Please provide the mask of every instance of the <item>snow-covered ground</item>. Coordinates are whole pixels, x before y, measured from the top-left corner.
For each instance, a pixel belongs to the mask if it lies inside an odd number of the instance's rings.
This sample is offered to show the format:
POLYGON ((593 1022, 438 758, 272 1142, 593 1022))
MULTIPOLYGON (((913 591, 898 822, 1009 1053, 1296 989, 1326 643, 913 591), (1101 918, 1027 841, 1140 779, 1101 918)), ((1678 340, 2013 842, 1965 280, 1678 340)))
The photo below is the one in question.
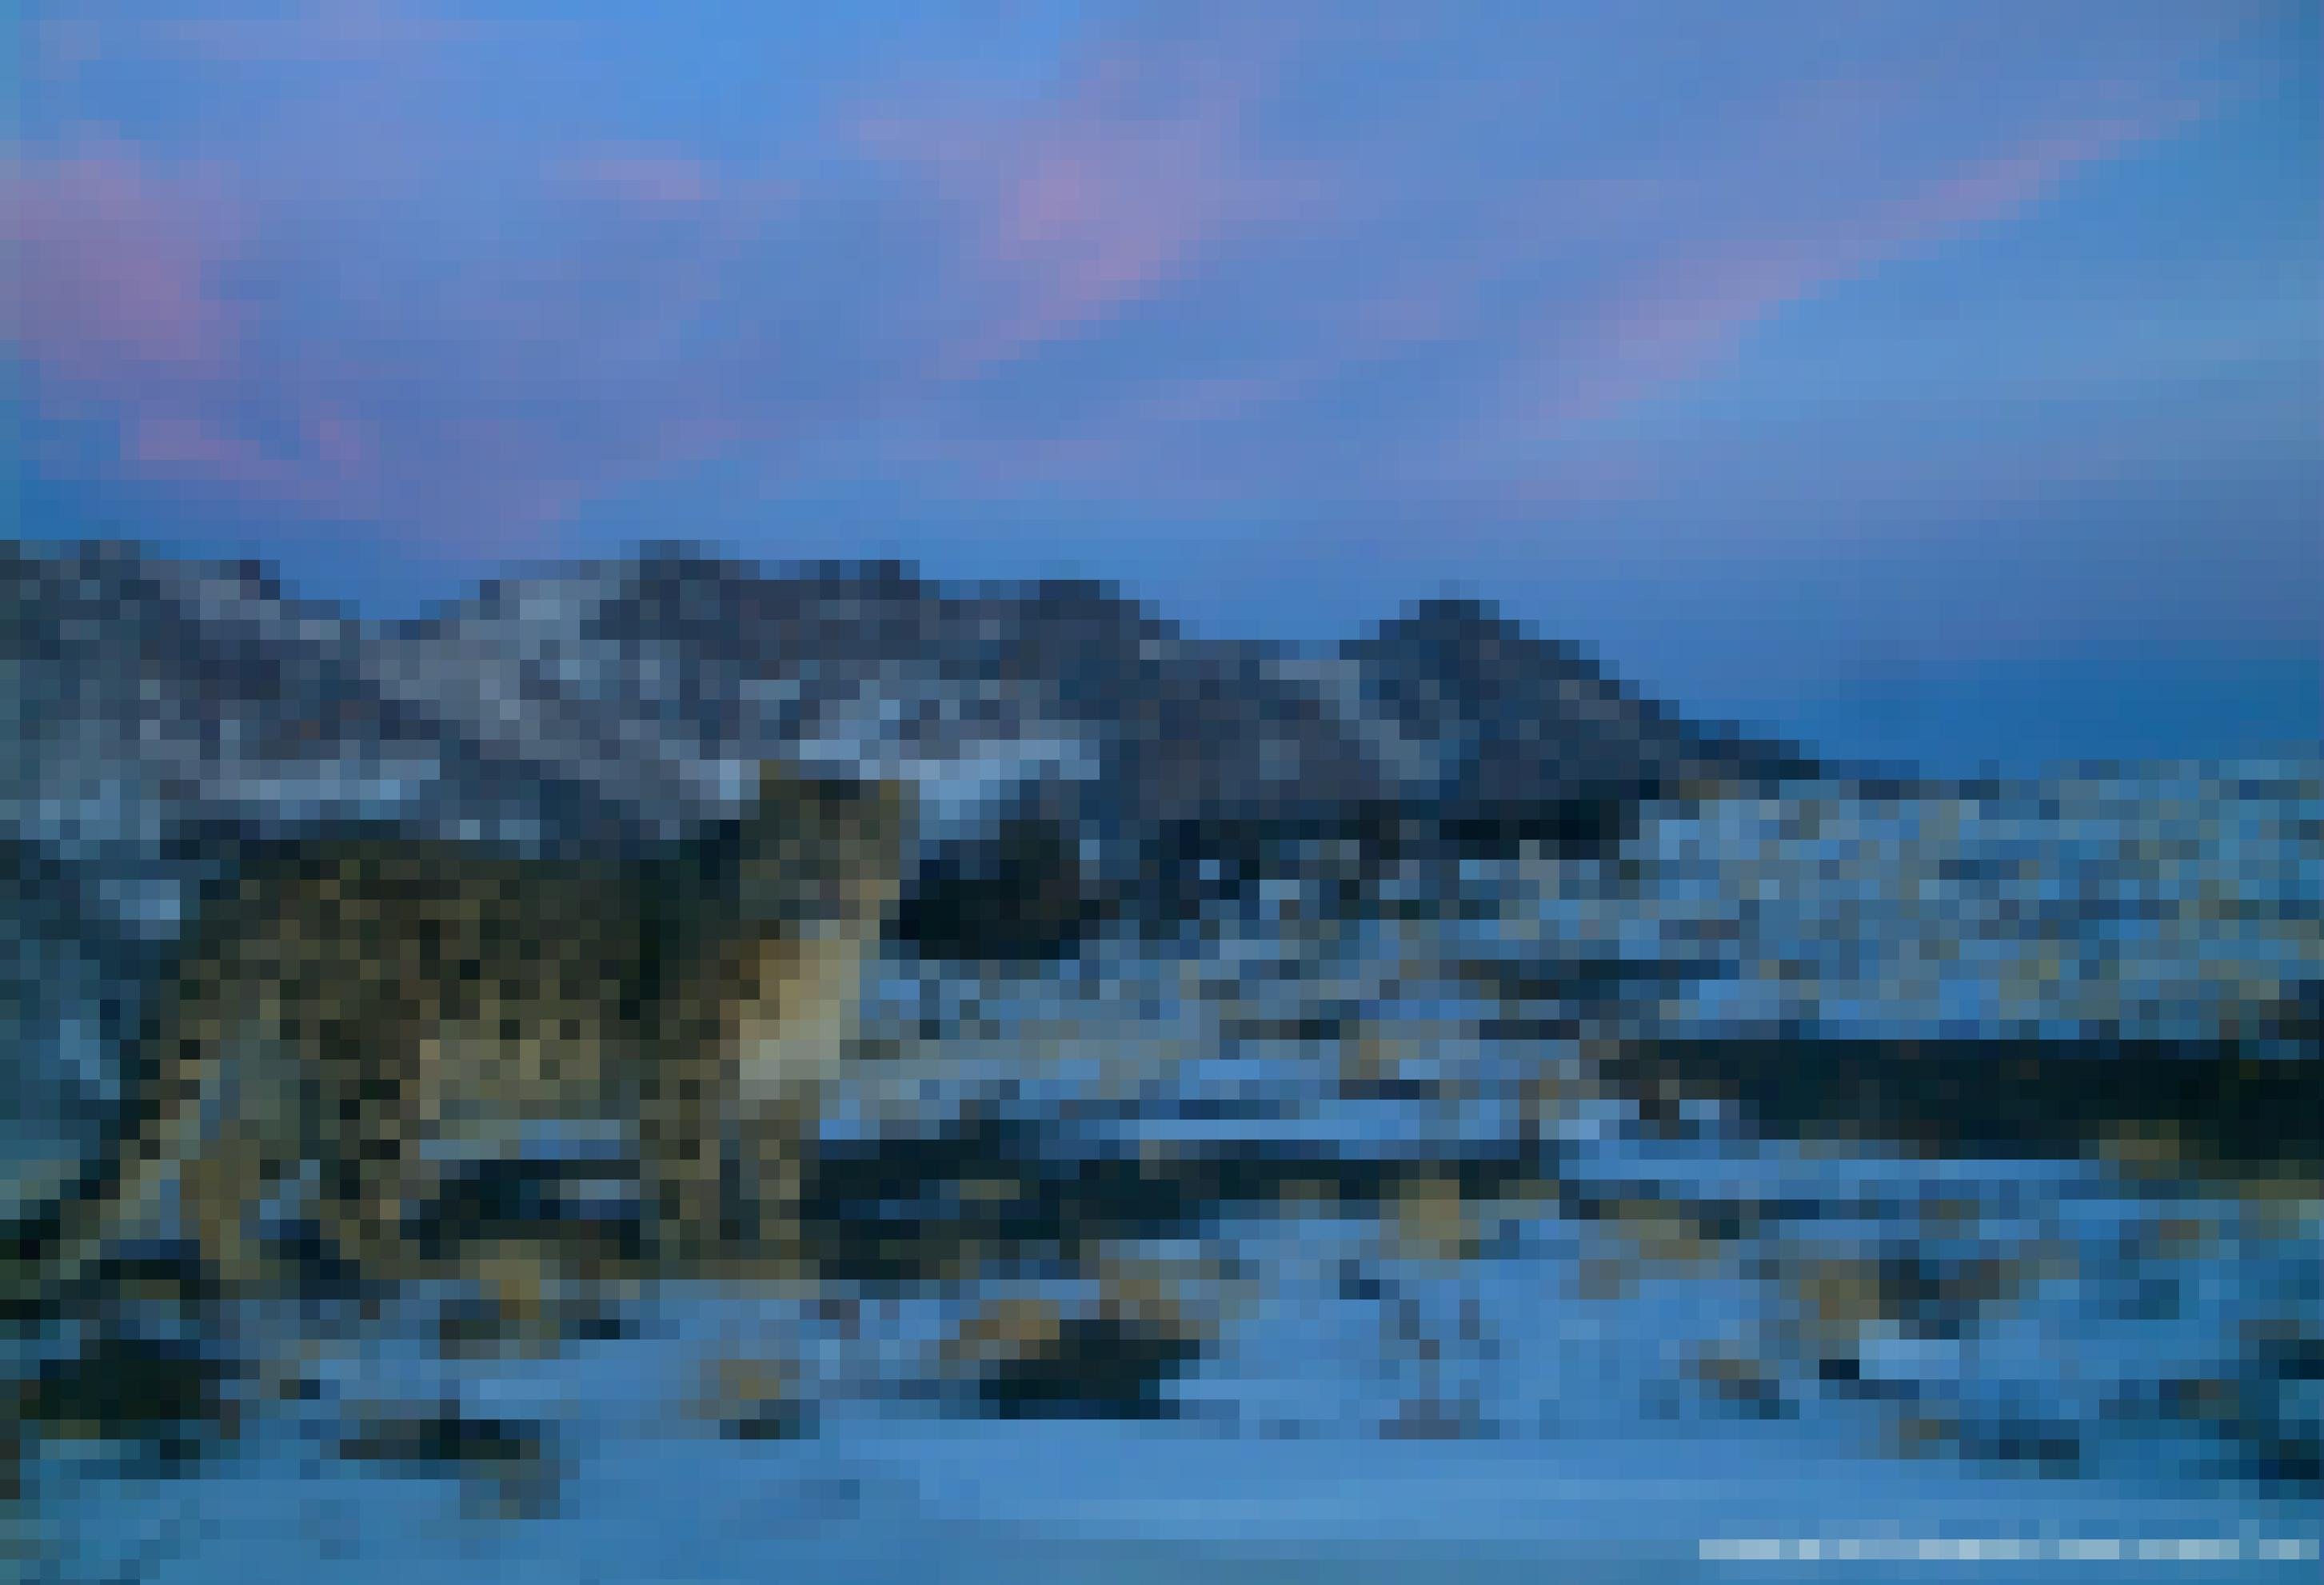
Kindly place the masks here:
POLYGON ((251 1397, 238 1435, 195 1471, 160 1480, 116 1467, 69 1435, 44 1440, 16 1511, 33 1579, 266 1580, 1783 1579, 2312 1579, 2320 1538, 2313 1465, 2324 1429, 2324 1196, 2310 1163, 2273 1177, 2190 1179, 2103 1155, 1932 1158, 1878 1143, 1776 1139, 1700 1095, 1656 1122, 1589 1065, 1609 1032, 2181 1034, 2264 1014, 2324 976, 2324 779, 2314 767, 2257 767, 1903 805, 1808 796, 1660 811, 1613 860, 1511 859, 1380 878, 1378 894, 1427 905, 1335 912, 1290 878, 1222 909, 1191 948, 1098 943, 1075 964, 1003 975, 892 961, 869 997, 866 1059, 828 1098, 826 1143, 861 1150, 980 1117, 1013 1126, 1017 1151, 909 1212, 935 1221, 1111 1164, 1155 1163, 1157 1219, 1029 1262, 995 1247, 901 1287, 830 1283, 817 1294, 670 1287, 623 1300, 631 1334, 526 1359, 446 1357, 428 1292, 371 1321, 293 1310, 242 1316, 241 1345, 307 1381, 302 1396, 251 1397), (1194 1356, 1153 1387, 1171 1419, 1007 1420, 979 1412, 961 1340, 1122 1313, 1180 1328, 1194 1356), (453 1405, 537 1442, 472 1479, 333 1456, 346 1436, 453 1405), (1571 1037, 1523 1028, 1486 964, 1624 963, 1571 1037), (754 1442, 720 1434, 740 1369, 781 1385, 799 1434, 754 1442), (1204 1163, 1267 1164, 1299 1193, 1203 1193, 1204 1163))

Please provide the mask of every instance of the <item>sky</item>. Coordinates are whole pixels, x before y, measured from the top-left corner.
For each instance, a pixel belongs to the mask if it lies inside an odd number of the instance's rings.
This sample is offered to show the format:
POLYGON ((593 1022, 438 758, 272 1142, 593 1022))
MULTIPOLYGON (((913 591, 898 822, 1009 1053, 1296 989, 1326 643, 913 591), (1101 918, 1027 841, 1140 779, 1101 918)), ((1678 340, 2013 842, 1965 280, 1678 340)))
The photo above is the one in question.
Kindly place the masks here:
POLYGON ((6 438, 20 535, 135 538, 180 552, 272 559, 300 591, 400 616, 506 571, 675 538, 767 560, 900 557, 939 576, 1109 578, 1196 633, 1329 640, 1439 593, 1483 596, 1694 713, 1745 720, 1847 754, 1952 767, 2314 749, 2324 723, 2324 5, 2236 0, 1377 4, 1370 0, 793 5, 669 0, 481 6, 419 0, 193 6, 32 1, 19 10, 5 181, 6 438))

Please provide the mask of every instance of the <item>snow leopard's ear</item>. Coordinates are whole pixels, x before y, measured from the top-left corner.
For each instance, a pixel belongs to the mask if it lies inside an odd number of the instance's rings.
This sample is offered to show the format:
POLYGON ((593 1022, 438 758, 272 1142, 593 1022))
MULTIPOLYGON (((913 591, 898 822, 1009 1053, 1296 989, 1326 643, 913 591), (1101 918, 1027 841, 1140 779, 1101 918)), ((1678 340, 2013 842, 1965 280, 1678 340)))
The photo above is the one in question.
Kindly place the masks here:
POLYGON ((759 762, 754 813, 761 813, 782 806, 795 799, 802 784, 808 779, 799 767, 787 760, 770 759, 759 762))
POLYGON ((918 784, 904 778, 859 778, 813 773, 788 760, 770 760, 761 762, 755 815, 765 818, 798 815, 823 825, 847 828, 878 840, 903 840, 918 815, 918 784))
POLYGON ((882 840, 898 842, 908 841, 918 816, 919 791, 918 783, 908 778, 887 777, 858 784, 865 801, 862 817, 867 829, 877 834, 882 840))

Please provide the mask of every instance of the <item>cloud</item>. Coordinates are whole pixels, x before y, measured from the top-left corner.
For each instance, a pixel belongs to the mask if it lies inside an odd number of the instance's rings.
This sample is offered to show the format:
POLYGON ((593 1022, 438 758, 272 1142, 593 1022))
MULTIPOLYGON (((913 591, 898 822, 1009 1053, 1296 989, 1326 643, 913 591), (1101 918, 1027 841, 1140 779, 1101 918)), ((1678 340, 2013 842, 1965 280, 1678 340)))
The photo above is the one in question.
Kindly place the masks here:
POLYGON ((1494 33, 1397 8, 1292 4, 1240 14, 1194 5, 1109 19, 1062 46, 1052 69, 1003 84, 960 78, 900 36, 869 78, 842 85, 757 142, 722 121, 576 102, 571 83, 682 68, 687 49, 779 51, 770 37, 654 36, 653 66, 635 63, 610 18, 591 58, 610 74, 366 77, 364 96, 335 92, 380 51, 435 51, 466 28, 412 6, 338 4, 243 23, 129 23, 108 13, 60 40, 80 51, 139 49, 194 90, 240 61, 301 61, 312 83, 191 168, 126 136, 134 105, 66 97, 106 142, 62 129, 6 171, 10 241, 23 259, 24 313, 12 335, 45 403, 97 403, 121 417, 123 468, 478 548, 524 544, 609 490, 734 458, 774 492, 852 468, 935 498, 1111 493, 1138 502, 1320 501, 1387 491, 1416 501, 1553 504, 1650 488, 1654 459, 1599 432, 1612 419, 1728 368, 1757 327, 1858 275, 2024 215, 2074 177, 2187 124, 2187 70, 2210 35, 2165 6, 2107 31, 2099 66, 2079 69, 2095 13, 2015 21, 1995 7, 1886 23, 1831 14, 1778 50, 1763 19, 1713 6, 1685 24, 1539 13, 1494 33))
POLYGON ((16 273, 17 303, 9 335, 32 359, 71 379, 124 389, 152 380, 176 385, 222 378, 235 356, 235 314, 218 293, 217 279, 235 246, 234 220, 213 172, 189 177, 158 174, 121 146, 102 146, 51 161, 14 161, 0 176, 0 210, 16 273))
POLYGON ((1194 275, 1300 214, 1318 196, 1313 180, 1247 138, 1243 122, 1271 85, 1275 52, 1240 29, 1251 52, 1236 61, 1216 37, 1191 53, 1186 41, 1102 40, 1059 95, 1028 106, 923 112, 879 107, 856 115, 853 136, 875 160, 924 180, 957 247, 948 287, 963 299, 968 324, 936 350, 926 377, 945 385, 990 376, 1063 340, 1089 332, 1190 282, 1194 275))
POLYGON ((1788 308, 1878 266, 2006 219, 2046 197, 2083 167, 2112 159, 2188 124, 2198 106, 2173 101, 2138 119, 2117 119, 2043 129, 2015 148, 1922 176, 1892 194, 1868 194, 1830 216, 1818 234, 1750 240, 1705 249, 1700 256, 1665 257, 1597 308, 1593 337, 1572 361, 1580 371, 1554 383, 1547 411, 1554 422, 1600 418, 1630 404, 1682 389, 1734 352, 1747 332, 1788 308))
POLYGON ((124 472, 214 489, 300 518, 351 521, 449 543, 520 548, 596 493, 745 438, 750 396, 717 373, 715 346, 697 337, 704 317, 747 289, 749 239, 786 201, 782 182, 713 177, 708 164, 678 158, 585 157, 513 200, 528 245, 503 253, 441 254, 425 231, 438 198, 424 183, 373 190, 359 249, 323 256, 328 273, 307 273, 313 238, 347 224, 342 196, 307 183, 259 183, 245 170, 169 166, 125 143, 86 153, 17 161, 5 170, 6 242, 17 266, 18 304, 7 333, 38 414, 113 419, 124 472))
MULTIPOLYGON (((1039 137, 995 147, 958 124, 920 134, 916 144, 951 170, 966 205, 968 256, 1014 269, 1020 305, 988 320, 946 374, 989 381, 1065 338, 1134 348, 1110 362, 1079 354, 1069 367, 1105 367, 1110 377, 1045 407, 963 396, 950 424, 972 474, 1004 478, 1010 470, 1102 489, 1110 479, 1192 499, 1227 494, 1314 498, 1333 491, 1416 487, 1450 496, 1593 500, 1644 484, 1642 465, 1609 466, 1597 424, 1643 402, 1677 394, 1725 366, 1755 327, 1879 266, 1997 225, 2043 202, 2080 171, 2170 134, 2201 106, 2181 69, 2204 58, 2201 29, 2144 56, 2118 47, 2094 55, 2104 69, 2074 72, 2077 31, 2061 23, 1997 52, 1984 16, 1950 37, 1942 27, 1813 44, 1737 97, 1653 120, 1533 65, 1510 74, 1538 103, 1529 138, 1460 103, 1389 96, 1377 104, 1379 132, 1338 128, 1331 143, 1302 147, 1271 104, 1350 69, 1333 52, 1410 44, 1306 19, 1312 48, 1277 71, 1248 75, 1224 137, 1214 122, 1126 96, 1067 106, 1039 137)), ((1642 81, 1678 80, 1685 47, 1624 36, 1642 81)), ((1490 63, 1472 97, 1495 110, 1524 99, 1490 63)), ((1557 51, 1521 35, 1506 41, 1511 59, 1554 60, 1557 51)))

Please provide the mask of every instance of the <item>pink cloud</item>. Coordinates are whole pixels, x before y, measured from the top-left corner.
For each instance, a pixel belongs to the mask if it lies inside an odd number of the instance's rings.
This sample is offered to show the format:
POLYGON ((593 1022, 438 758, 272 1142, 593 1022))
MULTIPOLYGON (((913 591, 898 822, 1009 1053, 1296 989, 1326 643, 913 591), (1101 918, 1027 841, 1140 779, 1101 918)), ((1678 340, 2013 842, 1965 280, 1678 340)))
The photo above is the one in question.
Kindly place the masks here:
POLYGON ((376 485, 374 438, 369 426, 330 409, 292 410, 289 416, 297 436, 290 445, 269 445, 214 412, 176 406, 156 397, 124 407, 122 460, 145 476, 224 489, 245 502, 335 518, 361 517, 361 503, 376 485))
POLYGON ((245 438, 225 429, 212 419, 192 414, 156 412, 135 419, 124 448, 128 459, 142 467, 231 485, 273 500, 301 500, 309 493, 297 466, 266 455, 245 438))
POLYGON ((301 442, 289 450, 259 443, 225 415, 248 408, 251 393, 285 373, 254 359, 250 313, 222 290, 222 277, 250 256, 252 219, 222 172, 211 170, 165 171, 117 145, 59 160, 16 162, 6 170, 0 205, 17 271, 17 311, 7 327, 11 347, 32 371, 35 404, 62 413, 92 401, 120 419, 123 462, 148 476, 200 481, 272 502, 327 511, 341 502, 371 465, 374 443, 366 422, 338 404, 311 402, 287 380, 280 415, 301 442))
POLYGON ((1286 41, 1250 35, 1235 41, 1208 40, 1207 48, 1117 40, 1095 49, 1056 98, 1010 113, 866 113, 853 123, 860 144, 877 157, 930 180, 967 253, 970 326, 938 353, 927 375, 940 386, 985 377, 1054 342, 1093 330, 1268 235, 1311 223, 1324 193, 1314 170, 1268 154, 1246 137, 1246 118, 1276 85, 1286 41))
POLYGON ((309 415, 308 429, 316 456, 324 465, 344 473, 368 467, 376 460, 376 443, 367 426, 335 410, 321 410, 309 415))
POLYGON ((2073 123, 2033 135, 2024 143, 1932 182, 1895 204, 1877 218, 1864 246, 1859 266, 1899 250, 1924 245, 1995 223, 2045 198, 2081 168, 2102 162, 2187 126, 2211 107, 2200 98, 2188 97, 2160 103, 2144 115, 2073 123))
MULTIPOLYGON (((575 217, 547 205, 533 211, 547 259, 530 251, 485 261, 419 296, 378 288, 360 251, 340 257, 327 332, 317 336, 300 292, 228 296, 226 277, 249 265, 279 267, 281 244, 337 214, 302 187, 261 186, 247 170, 168 169, 120 144, 92 152, 0 168, 7 247, 17 266, 17 311, 5 326, 11 348, 29 367, 35 406, 52 414, 107 414, 118 422, 121 466, 145 478, 197 484, 291 512, 389 525, 422 537, 521 539, 605 488, 713 455, 752 433, 754 397, 707 371, 686 337, 751 285, 748 241, 788 198, 787 183, 698 175, 678 230, 663 223, 668 200, 638 198, 639 169, 617 165, 613 212, 587 224, 588 246, 566 244, 575 217)), ((659 194, 687 167, 673 158, 654 169, 659 194)), ((407 214, 400 199, 379 211, 392 228, 407 214)))
MULTIPOLYGON (((1375 488, 1406 489, 1467 505, 1542 509, 1634 496, 1653 488, 1653 470, 1635 453, 1612 463, 1570 444, 1572 428, 1682 390, 1720 367, 1756 326, 1849 278, 2005 220, 2041 202, 2075 175, 2180 128, 2201 107, 2183 98, 2160 98, 2144 114, 2061 120, 1977 159, 1921 160, 1918 179, 1884 178, 1880 159, 1818 171, 1817 148, 1873 147, 1884 101, 1862 87, 1827 94, 1776 126, 1757 161, 1802 168, 1787 207, 1802 224, 1753 235, 1749 212, 1728 220, 1695 211, 1733 178, 1715 158, 1692 172, 1517 184, 1498 225, 1482 217, 1447 235, 1433 262, 1323 276, 1300 314, 1305 331, 1284 346, 1207 369, 1158 363, 1133 386, 1055 415, 1034 434, 981 427, 962 448, 966 475, 996 488, 1031 477, 1101 485, 1133 478, 1187 500, 1353 488, 1344 470, 1360 465, 1375 488), (1388 448, 1344 453, 1314 444, 1253 443, 1272 419, 1323 418, 1346 380, 1440 345, 1489 345, 1507 329, 1491 322, 1492 285, 1563 255, 1603 260, 1597 281, 1558 290, 1507 371, 1504 396, 1482 375, 1473 408, 1446 418, 1421 411, 1388 448)), ((990 247, 1005 257, 1038 259, 1102 210, 1105 193, 1069 161, 1054 170, 1023 164, 990 247)), ((1040 328, 1071 328, 1083 312, 1133 298, 1108 294, 1116 281, 1142 285, 1146 273, 1107 270, 1117 255, 1148 267, 1169 253, 1148 246, 1135 217, 1107 231, 1122 253, 1094 252, 1051 279, 1040 328)), ((1009 333, 979 347, 1023 346, 1014 320, 1009 333)), ((1393 214, 1364 216, 1365 225, 1396 224, 1393 214)))
MULTIPOLYGON (((114 149, 5 170, 10 240, 24 261, 24 320, 11 332, 49 392, 70 388, 118 410, 126 467, 495 549, 618 489, 717 458, 749 458, 778 490, 835 456, 969 495, 1071 486, 1175 499, 1319 499, 1379 489, 1450 502, 1544 505, 1636 492, 1652 483, 1646 458, 1594 459, 1589 423, 1702 380, 1769 318, 1852 276, 2024 212, 2083 170, 2176 126, 2181 107, 2107 116, 2036 98, 1998 105, 1961 153, 1960 62, 1803 79, 1757 101, 1593 143, 1604 101, 1515 136, 1448 89, 1301 143, 1304 109, 1269 119, 1280 101, 1329 75, 1346 39, 1310 15, 1303 38, 1104 33, 1038 89, 874 91, 777 152, 707 160, 681 143, 596 139, 494 143, 504 121, 438 102, 432 73, 367 79, 365 91, 286 100, 279 130, 218 177, 167 168, 114 149), (1028 367, 1045 349, 1114 335, 1122 352, 1110 375, 1028 367), (245 264, 261 287, 230 299, 221 282, 245 264)), ((200 60, 356 60, 361 44, 428 49, 456 32, 404 6, 344 5, 135 39, 200 60)), ((120 23, 59 43, 132 39, 120 23)))
POLYGON ((2176 130, 2201 113, 2200 103, 2173 98, 2143 115, 2075 123, 2031 133, 2018 145, 1923 179, 1894 195, 1867 194, 1829 206, 1821 228, 1812 235, 1712 243, 1697 253, 1654 262, 1584 312, 1561 303, 1553 321, 1559 335, 1583 322, 1589 333, 1576 341, 1567 333, 1541 416, 1559 424, 1605 417, 1642 401, 1674 392, 1706 374, 1734 353, 1749 331, 1790 307, 1871 270, 2003 221, 2043 200, 2083 168, 2110 160, 2176 130))
POLYGON ((235 357, 237 318, 217 292, 216 277, 235 250, 235 217, 215 180, 155 175, 119 149, 104 148, 56 161, 15 161, 0 177, 0 207, 17 273, 17 313, 7 329, 22 355, 63 378, 118 385, 144 379, 196 380, 219 377, 235 357))

